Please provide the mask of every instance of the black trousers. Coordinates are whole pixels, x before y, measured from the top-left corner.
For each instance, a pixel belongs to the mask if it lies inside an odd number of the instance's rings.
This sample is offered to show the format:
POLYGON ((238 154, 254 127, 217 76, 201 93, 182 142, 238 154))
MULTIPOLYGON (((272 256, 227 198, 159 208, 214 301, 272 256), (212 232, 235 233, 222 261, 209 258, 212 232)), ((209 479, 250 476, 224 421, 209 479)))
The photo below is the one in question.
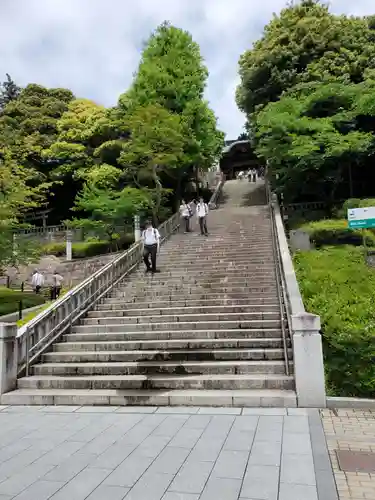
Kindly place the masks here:
POLYGON ((203 217, 199 217, 199 225, 201 233, 202 234, 208 234, 207 225, 206 217, 205 216, 203 217))
POLYGON ((185 230, 186 232, 190 232, 190 217, 183 217, 185 226, 185 230))
POLYGON ((152 245, 145 245, 144 248, 143 257, 147 270, 150 270, 155 271, 156 269, 157 243, 152 245), (150 264, 150 256, 151 258, 151 267, 150 264))
POLYGON ((52 287, 51 288, 51 300, 55 300, 59 298, 61 293, 61 286, 54 286, 52 287))

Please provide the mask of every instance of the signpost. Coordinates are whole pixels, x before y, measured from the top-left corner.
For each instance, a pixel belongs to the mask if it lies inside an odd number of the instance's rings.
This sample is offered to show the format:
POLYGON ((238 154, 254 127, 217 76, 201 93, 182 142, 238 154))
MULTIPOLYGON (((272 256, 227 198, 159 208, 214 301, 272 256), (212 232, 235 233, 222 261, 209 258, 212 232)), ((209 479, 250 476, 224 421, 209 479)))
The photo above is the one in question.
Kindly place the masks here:
POLYGON ((365 207, 363 208, 356 208, 348 209, 348 220, 349 228, 356 229, 362 229, 375 228, 375 207, 365 207))
POLYGON ((366 239, 364 231, 366 229, 375 228, 375 207, 366 207, 362 208, 356 208, 348 209, 348 222, 349 228, 354 229, 362 229, 362 235, 365 258, 367 261, 367 254, 366 239))

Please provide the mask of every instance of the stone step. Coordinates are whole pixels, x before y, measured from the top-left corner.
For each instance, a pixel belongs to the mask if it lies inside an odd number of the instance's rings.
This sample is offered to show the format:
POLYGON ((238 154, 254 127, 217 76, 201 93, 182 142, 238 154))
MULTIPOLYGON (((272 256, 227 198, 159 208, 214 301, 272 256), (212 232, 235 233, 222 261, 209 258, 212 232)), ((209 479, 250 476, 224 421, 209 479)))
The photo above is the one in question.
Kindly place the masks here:
POLYGON ((114 332, 127 333, 145 331, 169 332, 179 330, 186 330, 190 331, 201 330, 252 329, 261 328, 281 328, 281 322, 280 318, 265 320, 261 319, 257 320, 240 320, 236 319, 230 320, 214 321, 205 320, 202 317, 202 321, 165 322, 128 324, 118 322, 111 324, 92 325, 82 324, 72 327, 72 333, 105 333, 114 332))
POLYGON ((110 389, 142 389, 146 390, 155 389, 224 389, 228 390, 237 389, 273 389, 294 390, 294 381, 292 376, 269 374, 254 374, 236 375, 231 374, 225 375, 218 374, 212 375, 124 375, 68 376, 49 376, 35 375, 18 379, 18 389, 89 389, 93 390, 110 389))
POLYGON ((189 273, 181 272, 180 275, 169 276, 163 273, 154 274, 146 273, 144 269, 142 270, 137 278, 131 275, 128 279, 121 282, 119 286, 125 286, 130 283, 149 283, 150 279, 151 281, 167 282, 172 284, 189 283, 205 283, 244 282, 260 280, 264 280, 275 281, 275 271, 263 272, 264 271, 250 272, 239 272, 235 274, 229 271, 225 274, 219 275, 214 271, 211 273, 202 269, 201 274, 197 275, 189 273))
POLYGON ((274 360, 229 360, 225 361, 219 360, 207 360, 207 357, 205 361, 167 361, 157 360, 153 361, 121 362, 87 362, 56 362, 36 364, 32 368, 33 374, 38 375, 66 376, 73 375, 139 375, 170 374, 174 375, 217 374, 243 374, 260 373, 285 374, 285 365, 284 361, 274 360))
MULTIPOLYGON (((190 269, 182 269, 176 268, 169 271, 166 269, 161 269, 159 274, 152 276, 155 278, 172 280, 172 281, 181 279, 182 280, 196 279, 199 277, 219 280, 219 281, 229 277, 234 278, 253 278, 256 276, 266 276, 275 277, 275 268, 273 267, 265 269, 258 267, 251 269, 236 269, 234 267, 218 271, 218 269, 213 267, 209 269, 204 267, 200 269, 200 273, 197 278, 194 274, 186 272, 190 269)), ((121 283, 126 283, 130 280, 135 281, 144 280, 145 276, 145 271, 142 266, 137 272, 126 277, 121 283)))
POLYGON ((110 305, 102 304, 100 308, 88 313, 88 318, 102 318, 107 316, 116 317, 163 316, 178 316, 182 314, 194 315, 217 314, 225 315, 229 314, 254 313, 262 313, 279 312, 278 304, 272 305, 250 305, 228 306, 206 306, 184 307, 148 308, 139 309, 132 307, 127 307, 123 304, 119 304, 119 307, 115 308, 110 308, 110 305))
POLYGON ((144 278, 136 281, 130 280, 126 282, 123 282, 115 289, 120 291, 132 289, 142 289, 146 290, 156 286, 164 287, 165 286, 172 290, 182 290, 200 287, 209 289, 221 287, 230 288, 250 288, 273 286, 276 282, 275 276, 264 276, 244 277, 240 278, 236 277, 231 277, 220 279, 211 279, 203 276, 199 278, 181 279, 175 279, 161 278, 157 275, 154 275, 146 272, 144 278))
MULTIPOLYGON (((256 338, 252 339, 246 338, 203 339, 193 339, 195 338, 164 340, 126 341, 106 341, 68 342, 66 341, 53 344, 53 351, 61 353, 92 352, 102 352, 115 353, 118 351, 124 352, 125 351, 172 350, 176 351, 180 349, 185 350, 226 349, 251 349, 260 350, 279 349, 283 348, 283 342, 281 337, 279 338, 256 338)), ((289 346, 291 341, 288 341, 289 346)))
POLYGON ((179 406, 224 407, 257 407, 293 408, 297 406, 296 393, 292 390, 278 390, 274 389, 258 390, 171 390, 119 390, 115 389, 99 390, 49 389, 20 389, 4 394, 1 398, 1 405, 45 405, 100 406, 179 406))
POLYGON ((251 304, 251 307, 263 307, 274 306, 278 307, 279 302, 276 294, 274 297, 269 296, 246 298, 225 297, 220 295, 218 296, 211 294, 212 298, 201 300, 203 299, 181 299, 181 297, 175 297, 174 300, 157 300, 151 301, 144 297, 140 297, 137 299, 133 297, 124 297, 123 301, 118 298, 114 297, 106 298, 102 304, 98 304, 97 308, 100 309, 119 309, 126 307, 127 310, 138 310, 139 308, 146 309, 154 309, 176 307, 209 307, 213 306, 218 307, 224 307, 228 305, 241 306, 251 304))
POLYGON ((258 258, 265 260, 266 256, 272 258, 273 254, 272 245, 267 245, 267 247, 262 247, 258 242, 254 242, 253 248, 248 244, 246 248, 238 249, 234 240, 231 246, 231 250, 227 249, 227 250, 214 251, 204 248, 200 249, 194 248, 190 249, 186 248, 176 251, 170 248, 164 253, 159 253, 160 259, 165 259, 169 261, 184 261, 192 258, 193 256, 200 260, 213 260, 230 259, 235 261, 244 259, 251 260, 258 258))
POLYGON ((82 325, 117 325, 121 324, 134 326, 146 323, 147 324, 164 322, 162 323, 179 323, 209 321, 236 321, 238 322, 256 320, 276 320, 280 319, 280 311, 266 312, 262 311, 256 312, 250 312, 240 313, 242 312, 226 313, 186 314, 172 315, 166 315, 161 317, 161 315, 152 315, 128 316, 112 315, 112 311, 108 316, 102 315, 99 317, 89 317, 82 320, 82 325))
POLYGON ((224 339, 243 338, 247 339, 266 338, 273 338, 280 339, 282 335, 280 328, 254 328, 240 329, 236 328, 232 329, 197 330, 185 330, 157 331, 153 330, 149 331, 123 332, 106 332, 101 329, 97 332, 89 332, 85 329, 79 331, 79 333, 71 333, 63 336, 63 340, 68 342, 105 341, 140 341, 151 340, 155 341, 162 340, 206 339, 224 339))
POLYGON ((269 295, 274 294, 277 298, 277 288, 276 283, 273 285, 263 286, 251 285, 244 287, 236 287, 218 286, 206 288, 195 286, 185 287, 181 289, 173 288, 169 289, 167 285, 165 286, 150 285, 149 287, 129 287, 126 291, 115 290, 111 292, 110 297, 128 297, 130 293, 134 298, 145 297, 153 297, 157 296, 157 298, 164 297, 171 297, 171 301, 173 297, 177 297, 181 300, 182 296, 187 299, 196 297, 204 299, 205 297, 210 298, 209 294, 219 295, 223 298, 228 295, 232 298, 233 296, 248 297, 252 297, 258 295, 269 295))
MULTIPOLYGON (((99 351, 82 351, 76 347, 76 351, 66 352, 51 352, 43 355, 42 363, 99 363, 122 362, 153 361, 159 361, 161 368, 164 361, 170 361, 174 362, 185 361, 231 361, 246 360, 253 361, 257 360, 270 361, 284 359, 284 352, 282 348, 274 349, 188 349, 163 350, 159 349, 153 350, 99 351)), ((291 349, 288 353, 291 360, 291 349)))

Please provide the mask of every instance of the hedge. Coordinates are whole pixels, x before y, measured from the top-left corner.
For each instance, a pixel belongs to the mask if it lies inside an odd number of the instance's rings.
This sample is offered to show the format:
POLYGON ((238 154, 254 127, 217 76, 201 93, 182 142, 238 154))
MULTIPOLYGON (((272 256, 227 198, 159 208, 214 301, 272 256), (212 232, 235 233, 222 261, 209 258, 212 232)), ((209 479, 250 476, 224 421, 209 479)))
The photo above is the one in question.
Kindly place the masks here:
MULTIPOLYGON (((134 235, 126 235, 113 242, 101 241, 90 241, 74 243, 72 245, 72 254, 73 258, 78 259, 86 258, 109 253, 112 251, 126 250, 134 241, 134 235)), ((54 255, 58 257, 64 257, 66 254, 66 242, 60 242, 58 243, 52 243, 43 247, 43 253, 47 255, 54 255)))
MULTIPOLYGON (((308 233, 312 242, 318 247, 325 245, 353 245, 358 246, 363 244, 362 230, 349 229, 347 220, 343 219, 325 219, 323 220, 311 222, 301 225, 298 229, 308 233)), ((375 235, 373 231, 369 230, 364 230, 367 245, 373 247, 375 246, 375 235)))
POLYGON ((327 387, 330 393, 338 396, 375 398, 375 310, 374 306, 375 288, 375 269, 370 268, 365 264, 363 251, 360 247, 343 246, 341 247, 328 247, 308 252, 297 252, 294 256, 295 267, 306 309, 312 313, 318 314, 321 318, 327 387))
POLYGON ((22 305, 24 309, 36 306, 44 303, 45 299, 43 295, 38 295, 31 292, 23 292, 1 287, 0 290, 0 315, 5 315, 13 313, 18 311, 19 307, 19 303, 22 299, 22 305))

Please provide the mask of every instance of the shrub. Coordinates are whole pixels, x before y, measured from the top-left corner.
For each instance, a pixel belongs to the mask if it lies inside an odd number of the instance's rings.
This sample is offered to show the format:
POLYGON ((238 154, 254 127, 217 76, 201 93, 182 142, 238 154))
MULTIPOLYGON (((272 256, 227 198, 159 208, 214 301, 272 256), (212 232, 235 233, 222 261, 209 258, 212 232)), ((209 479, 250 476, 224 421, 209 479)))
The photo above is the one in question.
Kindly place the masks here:
POLYGON ((297 252, 294 257, 295 267, 306 309, 310 312, 320 315, 321 319, 327 383, 336 396, 375 397, 375 310, 373 305, 375 292, 375 270, 365 264, 362 248, 343 246, 341 247, 328 247, 308 252, 297 252))
MULTIPOLYGON (((126 250, 134 241, 134 236, 129 234, 120 237, 112 242, 92 240, 83 242, 72 243, 72 254, 73 258, 78 259, 86 258, 108 253, 112 251, 126 250)), ((64 257, 66 254, 66 245, 63 241, 59 243, 52 243, 44 246, 43 253, 49 255, 54 255, 58 257, 64 257)))
POLYGON ((45 302, 45 299, 43 295, 38 295, 31 292, 23 292, 5 288, 1 287, 0 290, 0 315, 5 315, 13 313, 18 311, 19 307, 19 302, 22 301, 23 310, 24 309, 36 306, 45 302))
POLYGON ((370 198, 362 199, 351 198, 347 200, 346 200, 343 205, 341 210, 338 213, 339 217, 343 218, 347 218, 347 213, 348 209, 353 208, 360 208, 371 207, 375 206, 375 199, 370 198))
MULTIPOLYGON (((299 229, 308 233, 313 243, 318 247, 325 245, 346 245, 346 244, 358 246, 363 244, 363 239, 362 230, 349 229, 347 220, 341 219, 325 219, 318 221, 310 222, 299 226, 299 229)), ((367 246, 375 246, 375 235, 373 231, 369 230, 364 230, 364 234, 367 246)))

